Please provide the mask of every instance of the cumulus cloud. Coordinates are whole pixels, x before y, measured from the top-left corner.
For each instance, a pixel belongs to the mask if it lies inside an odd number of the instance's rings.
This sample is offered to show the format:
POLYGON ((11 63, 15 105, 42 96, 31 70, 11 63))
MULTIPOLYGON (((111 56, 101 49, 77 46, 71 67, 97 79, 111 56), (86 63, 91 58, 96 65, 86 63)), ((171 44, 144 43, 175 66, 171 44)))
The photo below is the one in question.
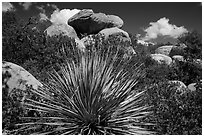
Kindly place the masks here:
POLYGON ((46 5, 35 6, 39 11, 40 9, 39 17, 40 15, 40 20, 49 20, 54 24, 67 24, 68 19, 72 17, 72 16, 76 14, 81 10, 77 9, 73 9, 73 10, 68 9, 64 9, 60 10, 57 6, 58 5, 52 4, 47 3, 46 5), (54 9, 53 13, 51 13, 50 19, 46 14, 46 10, 44 9, 48 8, 50 7, 54 9))
POLYGON ((27 10, 31 7, 32 3, 33 2, 19 2, 19 5, 23 6, 24 10, 27 10))
POLYGON ((175 25, 169 23, 169 19, 164 17, 160 19, 156 22, 150 22, 150 26, 144 30, 146 32, 146 36, 143 38, 142 39, 146 41, 148 40, 157 38, 159 36, 168 36, 173 38, 177 38, 178 37, 184 33, 188 32, 186 28, 183 27, 185 26, 178 27, 175 25))
POLYGON ((2 11, 4 12, 12 10, 14 10, 14 6, 9 2, 2 2, 2 11))
POLYGON ((40 21, 45 20, 49 20, 49 19, 45 13, 41 13, 39 14, 40 18, 40 21))
POLYGON ((47 20, 49 20, 48 16, 46 14, 45 6, 43 5, 39 5, 41 6, 35 6, 39 11, 40 9, 39 17, 40 15, 40 21, 47 20))
POLYGON ((39 5, 41 6, 34 6, 39 10, 40 10, 41 13, 45 13, 45 8, 44 10, 45 6, 43 5, 39 5))
POLYGON ((51 14, 50 21, 54 24, 67 24, 68 19, 72 17, 72 16, 76 14, 81 10, 77 9, 72 9, 74 10, 67 9, 63 9, 61 10, 57 9, 51 14))
POLYGON ((57 5, 53 4, 51 4, 47 3, 46 5, 47 7, 51 7, 56 10, 58 9, 57 5))

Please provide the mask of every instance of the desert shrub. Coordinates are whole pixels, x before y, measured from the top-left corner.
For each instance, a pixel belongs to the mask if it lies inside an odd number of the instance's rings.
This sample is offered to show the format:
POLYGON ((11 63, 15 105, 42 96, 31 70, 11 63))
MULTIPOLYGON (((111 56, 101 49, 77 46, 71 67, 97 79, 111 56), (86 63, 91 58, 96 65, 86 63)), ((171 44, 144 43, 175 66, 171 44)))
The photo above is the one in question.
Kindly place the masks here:
MULTIPOLYGON (((132 87, 137 83, 138 79, 133 78, 133 75, 137 75, 141 72, 139 67, 134 71, 138 72, 134 74, 130 74, 123 70, 122 64, 120 69, 116 75, 113 65, 115 61, 105 54, 96 52, 92 53, 87 52, 85 53, 80 53, 79 58, 76 62, 72 61, 71 64, 69 61, 61 66, 61 74, 54 70, 50 75, 50 84, 45 84, 44 88, 40 88, 39 90, 32 90, 32 93, 41 97, 46 101, 42 102, 34 99, 25 99, 24 105, 26 109, 42 112, 46 112, 47 116, 39 117, 25 117, 23 118, 29 120, 15 125, 20 127, 19 132, 24 131, 28 131, 32 132, 32 130, 37 128, 42 125, 47 125, 51 127, 38 132, 34 131, 33 134, 148 134, 153 133, 143 128, 150 124, 141 122, 141 118, 145 117, 150 114, 149 107, 144 104, 142 104, 145 91, 139 92, 141 90, 132 90, 132 87)), ((116 54, 113 58, 117 58, 116 54)), ((111 56, 114 54, 108 54, 111 56)), ((119 63, 117 67, 120 67, 119 63)))
POLYGON ((185 60, 187 61, 182 62, 184 61, 177 61, 173 64, 169 70, 168 76, 169 80, 179 80, 186 84, 187 85, 193 83, 199 82, 202 78, 202 66, 198 63, 197 63, 193 60, 185 60))
POLYGON ((8 90, 5 89, 5 87, 2 91, 2 131, 4 134, 8 134, 14 129, 15 125, 16 122, 19 121, 19 117, 23 116, 23 108, 22 108, 18 98, 17 97, 17 96, 19 97, 20 95, 15 95, 19 93, 19 94, 22 92, 16 92, 16 94, 12 96, 15 98, 12 98, 12 97, 8 95, 8 90))
POLYGON ((146 103, 149 103, 149 105, 153 105, 154 110, 154 114, 147 118, 145 122, 154 122, 155 126, 151 127, 150 129, 155 131, 159 134, 178 135, 189 134, 193 135, 198 134, 202 134, 202 95, 201 97, 202 91, 203 90, 199 89, 197 91, 193 92, 186 91, 186 93, 184 94, 176 94, 176 92, 173 85, 169 86, 169 82, 160 82, 158 83, 154 83, 154 85, 150 86, 148 86, 152 88, 148 88, 147 93, 146 103))

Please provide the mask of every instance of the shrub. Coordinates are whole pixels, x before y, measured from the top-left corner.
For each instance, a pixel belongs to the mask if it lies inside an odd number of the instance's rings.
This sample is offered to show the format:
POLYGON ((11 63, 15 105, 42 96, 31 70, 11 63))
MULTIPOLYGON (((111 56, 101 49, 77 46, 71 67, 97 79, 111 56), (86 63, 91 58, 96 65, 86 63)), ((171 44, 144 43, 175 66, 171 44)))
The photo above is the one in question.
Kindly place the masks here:
MULTIPOLYGON (((61 73, 54 71, 50 75, 50 80, 49 84, 45 84, 44 88, 40 88, 39 90, 32 90, 32 93, 41 97, 46 101, 44 103, 34 99, 26 99, 24 104, 27 109, 41 112, 45 112, 48 116, 40 117, 26 117, 22 118, 29 120, 16 125, 20 126, 19 133, 21 130, 26 131, 31 131, 42 125, 47 125, 51 127, 44 130, 45 131, 33 132, 35 134, 148 134, 153 133, 142 127, 150 124, 141 122, 140 120, 150 114, 149 107, 142 103, 143 99, 144 91, 140 92, 131 89, 138 81, 138 79, 133 79, 133 76, 123 70, 123 66, 115 75, 113 65, 115 60, 113 60, 105 53, 96 52, 92 53, 87 52, 85 53, 79 53, 79 60, 76 62, 72 61, 71 64, 69 61, 60 67, 61 69, 61 73)), ((135 75, 141 73, 137 67, 135 75)), ((119 63, 117 67, 121 67, 119 63)), ((112 57, 115 59, 117 56, 112 57)))
POLYGON ((173 85, 167 86, 170 84, 167 82, 160 82, 156 84, 155 84, 150 88, 147 91, 147 96, 146 101, 149 105, 153 105, 154 111, 153 115, 152 115, 146 119, 146 122, 154 122, 156 126, 153 126, 149 129, 154 130, 159 134, 178 135, 189 134, 193 135, 198 134, 202 134, 202 92, 201 88, 194 92, 190 92, 188 91, 187 90, 185 94, 176 94, 176 90, 175 90, 173 85))
POLYGON ((187 58, 202 59, 202 38, 201 33, 200 35, 197 31, 194 31, 186 33, 185 34, 178 38, 178 40, 180 43, 184 43, 187 47, 186 49, 185 47, 185 53, 184 57, 187 58))
POLYGON ((187 85, 190 85, 188 84, 199 82, 202 78, 202 66, 198 63, 197 63, 193 60, 187 60, 183 62, 181 61, 177 61, 169 68, 168 79, 171 80, 177 80, 181 81, 187 85))

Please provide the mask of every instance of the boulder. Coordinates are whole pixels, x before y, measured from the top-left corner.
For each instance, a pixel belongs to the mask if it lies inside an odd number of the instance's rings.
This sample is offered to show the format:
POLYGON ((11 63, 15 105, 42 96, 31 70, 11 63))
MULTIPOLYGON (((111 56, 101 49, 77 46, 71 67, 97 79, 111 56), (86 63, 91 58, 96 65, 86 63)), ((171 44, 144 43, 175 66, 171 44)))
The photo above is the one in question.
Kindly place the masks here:
POLYGON ((77 35, 77 34, 73 28, 73 27, 70 26, 65 24, 53 24, 52 26, 48 27, 45 31, 45 33, 49 36, 59 35, 61 34, 65 36, 67 36, 71 38, 75 39, 76 44, 79 49, 83 51, 85 50, 85 47, 83 42, 81 41, 80 40, 77 35))
POLYGON ((202 60, 200 59, 194 59, 194 62, 200 66, 201 68, 202 66, 202 60))
POLYGON ((158 62, 160 64, 164 63, 168 65, 170 65, 172 63, 172 59, 168 56, 161 54, 151 54, 150 57, 154 60, 158 62))
POLYGON ((61 34, 65 36, 65 35, 70 37, 71 38, 75 38, 73 39, 77 38, 78 40, 78 38, 77 34, 73 28, 73 27, 70 26, 66 24, 54 24, 52 25, 45 30, 45 33, 49 36, 59 35, 61 34))
POLYGON ((8 88, 8 93, 9 93, 14 89, 26 90, 28 88, 25 86, 28 86, 34 89, 38 89, 38 87, 42 87, 43 85, 31 74, 23 68, 22 67, 10 62, 7 62, 3 61, 2 66, 2 88, 8 88))
POLYGON ((161 54, 169 56, 169 54, 171 50, 173 47, 174 46, 160 46, 162 47, 158 47, 155 51, 156 54, 161 54))
MULTIPOLYGON (((89 35, 87 36, 82 38, 81 40, 84 44, 86 48, 91 46, 95 45, 96 41, 95 37, 99 38, 98 42, 101 43, 102 43, 102 36, 106 36, 104 38, 104 40, 107 40, 108 37, 112 35, 108 35, 111 34, 111 31, 109 34, 109 31, 107 31, 107 34, 105 30, 103 34, 103 31, 95 35, 91 34, 93 35, 89 35)), ((136 54, 136 53, 132 46, 125 46, 125 50, 128 52, 125 52, 129 55, 128 56, 132 54, 136 54)), ((131 42, 131 40, 126 37, 128 36, 129 38, 128 32, 127 35, 123 36, 125 34, 121 35, 119 32, 119 38, 123 39, 122 40, 131 42)), ((114 33, 113 34, 114 36, 114 33)))
POLYGON ((196 84, 197 83, 192 83, 187 86, 190 91, 196 91, 196 86, 195 88, 196 84))
POLYGON ((169 81, 170 84, 175 84, 176 92, 178 94, 184 94, 186 90, 187 86, 181 81, 175 80, 169 81))
POLYGON ((159 47, 155 50, 156 55, 157 54, 163 54, 171 57, 175 55, 183 55, 184 53, 184 49, 182 47, 171 45, 167 45, 159 47))
POLYGON ((184 61, 184 57, 180 55, 175 55, 171 58, 174 60, 181 61, 183 62, 184 61))
POLYGON ((100 31, 99 34, 103 35, 105 39, 105 40, 109 38, 111 36, 116 36, 122 40, 123 41, 127 41, 131 42, 131 40, 128 33, 123 30, 116 27, 112 27, 114 28, 106 28, 100 31))
POLYGON ((107 15, 103 13, 94 13, 93 10, 87 9, 83 9, 85 10, 82 10, 78 13, 71 17, 68 21, 68 25, 72 26, 77 32, 79 34, 96 34, 103 29, 107 28, 116 27, 121 28, 123 25, 123 20, 117 16, 113 15, 107 15))

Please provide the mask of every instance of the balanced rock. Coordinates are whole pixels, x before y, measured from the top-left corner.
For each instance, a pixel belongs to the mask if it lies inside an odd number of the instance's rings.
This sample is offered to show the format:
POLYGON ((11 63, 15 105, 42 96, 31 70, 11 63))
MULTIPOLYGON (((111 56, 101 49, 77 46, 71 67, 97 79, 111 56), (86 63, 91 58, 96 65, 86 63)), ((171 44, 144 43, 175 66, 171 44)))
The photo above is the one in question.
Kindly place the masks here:
POLYGON ((172 63, 172 59, 168 56, 161 54, 151 54, 150 57, 154 60, 158 62, 160 64, 164 63, 168 65, 170 65, 172 63))
POLYGON ((184 51, 182 47, 180 47, 172 45, 165 45, 167 46, 162 46, 157 48, 155 51, 156 54, 163 54, 171 57, 175 55, 183 55, 184 51))
POLYGON ((103 35, 105 39, 105 40, 109 38, 111 36, 116 36, 122 40, 123 41, 127 41, 131 42, 131 40, 128 33, 123 30, 116 27, 112 27, 114 28, 106 28, 100 31, 99 34, 103 35))
POLYGON ((123 20, 117 16, 113 15, 107 15, 103 13, 94 13, 93 10, 87 9, 83 9, 78 13, 71 17, 68 21, 68 25, 72 26, 76 31, 77 33, 84 34, 96 34, 103 29, 107 28, 116 27, 121 28, 123 25, 123 20))
POLYGON ((27 89, 26 85, 27 86, 31 87, 30 86, 34 89, 38 89, 38 87, 42 87, 43 85, 33 76, 27 71, 23 68, 22 67, 10 62, 7 62, 3 61, 2 66, 2 88, 8 88, 8 93, 9 93, 14 89, 26 90, 27 89))

